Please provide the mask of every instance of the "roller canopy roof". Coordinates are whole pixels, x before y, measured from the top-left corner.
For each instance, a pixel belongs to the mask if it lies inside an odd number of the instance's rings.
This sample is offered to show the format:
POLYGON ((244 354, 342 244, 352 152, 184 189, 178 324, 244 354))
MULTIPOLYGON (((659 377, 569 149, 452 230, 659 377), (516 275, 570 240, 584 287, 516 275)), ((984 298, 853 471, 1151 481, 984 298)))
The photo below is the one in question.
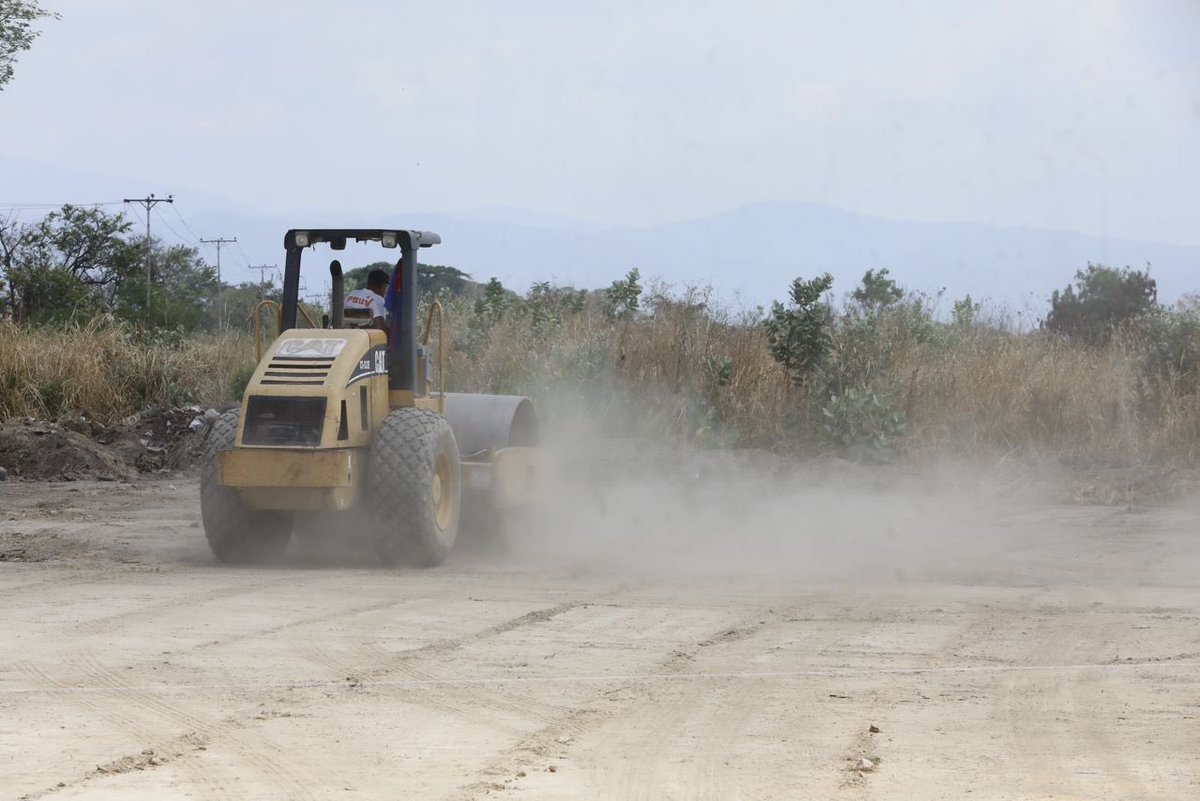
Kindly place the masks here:
POLYGON ((399 228, 359 229, 307 228, 309 229, 291 229, 285 235, 285 249, 301 248, 316 244, 325 243, 344 246, 346 241, 366 242, 373 241, 380 242, 386 247, 394 247, 402 237, 407 237, 409 242, 418 247, 427 247, 441 243, 440 236, 433 232, 399 228))

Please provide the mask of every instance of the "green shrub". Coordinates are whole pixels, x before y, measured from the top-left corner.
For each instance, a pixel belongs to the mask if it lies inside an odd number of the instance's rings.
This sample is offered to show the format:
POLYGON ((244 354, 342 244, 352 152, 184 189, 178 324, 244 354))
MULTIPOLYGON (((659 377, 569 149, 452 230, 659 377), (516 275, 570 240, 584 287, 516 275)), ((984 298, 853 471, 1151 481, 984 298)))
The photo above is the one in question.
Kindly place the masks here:
POLYGON ((773 304, 771 314, 765 322, 769 352, 773 358, 787 369, 795 384, 804 385, 821 368, 832 349, 831 333, 832 311, 821 297, 832 288, 833 278, 827 273, 810 280, 796 278, 791 285, 791 303, 787 308, 777 301, 773 304))
POLYGON ((881 309, 898 302, 904 297, 904 292, 894 280, 889 277, 889 271, 886 267, 877 271, 872 269, 866 271, 859 287, 852 291, 851 298, 865 309, 881 309))
POLYGON ((1200 315, 1195 312, 1160 311, 1142 316, 1131 325, 1127 342, 1137 354, 1140 372, 1145 381, 1158 384, 1167 384, 1186 394, 1200 392, 1200 315))
POLYGON ((887 397, 881 396, 870 390, 850 388, 840 395, 832 395, 822 408, 824 433, 831 442, 841 447, 882 458, 890 456, 906 432, 907 425, 903 413, 894 408, 887 397))
POLYGON ((244 367, 233 374, 230 379, 230 392, 232 397, 239 401, 243 398, 247 386, 257 367, 258 366, 252 364, 244 367))
POLYGON ((631 319, 638 313, 642 289, 639 270, 635 267, 627 273, 624 279, 613 281, 609 288, 604 290, 605 312, 609 319, 618 320, 626 320, 631 319))
POLYGON ((1119 327, 1157 308, 1156 282, 1148 273, 1127 268, 1119 270, 1090 263, 1086 270, 1076 271, 1074 284, 1061 291, 1054 291, 1051 297, 1051 311, 1045 322, 1046 329, 1088 345, 1101 346, 1109 342, 1119 327))

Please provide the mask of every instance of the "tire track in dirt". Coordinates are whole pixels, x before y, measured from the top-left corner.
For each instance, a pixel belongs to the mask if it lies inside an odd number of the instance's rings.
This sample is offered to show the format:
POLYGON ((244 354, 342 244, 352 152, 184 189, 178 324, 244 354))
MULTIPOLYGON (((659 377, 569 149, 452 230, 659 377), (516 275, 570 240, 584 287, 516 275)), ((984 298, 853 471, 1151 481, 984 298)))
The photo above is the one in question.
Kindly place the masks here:
MULTIPOLYGON (((67 697, 74 706, 86 712, 94 719, 100 721, 138 740, 144 749, 158 750, 166 748, 173 741, 182 737, 195 736, 194 732, 188 731, 183 734, 164 731, 161 726, 152 725, 137 717, 115 698, 116 693, 93 694, 89 693, 70 693, 67 697)), ((186 774, 205 799, 235 801, 241 797, 233 788, 234 780, 222 776, 203 760, 183 759, 176 766, 186 774)), ((70 690, 79 685, 50 675, 38 666, 28 662, 21 662, 15 667, 33 684, 50 689, 70 690)), ((55 786, 23 797, 35 800, 91 779, 91 773, 62 781, 64 788, 55 786)))
MULTIPOLYGON (((689 789, 689 796, 703 800, 737 798, 736 780, 710 762, 721 765, 727 756, 728 746, 742 735, 757 706, 750 702, 751 688, 747 682, 735 682, 733 686, 718 687, 698 698, 687 686, 651 687, 646 685, 637 689, 645 698, 638 706, 639 717, 650 722, 634 751, 638 756, 632 760, 614 760, 622 769, 616 778, 618 798, 640 801, 657 801, 663 794, 661 777, 664 767, 674 764, 670 756, 678 750, 680 738, 686 731, 695 731, 698 719, 720 717, 720 725, 707 731, 711 736, 701 739, 701 751, 685 757, 688 768, 675 780, 689 789)), ((758 620, 722 629, 691 647, 677 650, 656 666, 656 671, 683 677, 697 673, 697 663, 703 663, 706 671, 720 671, 728 664, 742 669, 747 661, 730 653, 760 636, 766 628, 768 616, 774 623, 778 614, 772 611, 763 611, 758 620)))
MULTIPOLYGON (((50 689, 70 690, 80 686, 98 686, 112 689, 103 693, 69 693, 72 702, 85 706, 100 719, 111 721, 128 733, 148 743, 148 748, 161 747, 179 734, 167 734, 162 725, 152 726, 137 721, 131 713, 141 713, 230 749, 234 758, 275 787, 285 791, 288 798, 315 801, 307 783, 295 774, 305 772, 296 761, 280 762, 274 755, 287 755, 286 750, 259 732, 249 739, 236 731, 246 724, 236 719, 220 722, 198 716, 171 703, 153 691, 131 685, 121 676, 86 653, 63 656, 59 664, 67 668, 67 677, 53 676, 30 664, 24 672, 27 677, 50 689)), ((215 782, 207 775, 202 777, 202 786, 216 793, 217 798, 243 798, 245 789, 233 790, 233 783, 219 780, 215 782)), ((186 764, 197 764, 207 773, 203 760, 188 760, 186 764)))
POLYGON ((94 771, 67 781, 61 781, 47 789, 26 794, 20 797, 19 801, 36 801, 56 793, 76 789, 91 782, 110 776, 136 771, 150 770, 188 758, 205 749, 208 741, 204 738, 189 733, 158 747, 144 749, 135 754, 130 754, 97 766, 94 771))
POLYGON ((386 660, 369 661, 365 666, 336 657, 319 643, 306 643, 302 653, 320 664, 340 672, 350 669, 362 682, 383 680, 401 662, 427 656, 448 653, 458 650, 468 643, 479 641, 527 626, 544 622, 577 608, 590 605, 588 601, 573 600, 533 611, 461 636, 441 638, 412 649, 396 652, 390 652, 372 647, 361 650, 363 657, 380 657, 386 654, 386 660))
POLYGON ((348 616, 385 610, 412 601, 408 597, 381 601, 324 612, 263 628, 231 635, 196 645, 195 650, 225 646, 244 641, 267 637, 301 627, 329 622, 348 616))
POLYGON ((220 723, 197 716, 167 701, 163 696, 145 689, 132 686, 118 674, 85 653, 66 661, 86 671, 85 683, 121 687, 123 699, 139 708, 168 720, 173 720, 193 731, 209 737, 212 741, 225 746, 234 746, 231 750, 251 768, 268 779, 273 787, 285 789, 290 799, 316 799, 309 789, 311 782, 302 781, 296 774, 305 775, 304 763, 290 760, 285 764, 276 759, 275 754, 288 755, 288 751, 260 732, 251 739, 237 733, 247 722, 234 718, 220 723))
POLYGON ((294 577, 256 580, 248 583, 238 583, 232 586, 226 585, 199 592, 191 592, 182 596, 174 595, 164 600, 142 604, 135 608, 76 624, 67 630, 72 634, 99 634, 114 630, 128 624, 148 620, 158 620, 164 612, 182 608, 191 608, 204 603, 227 600, 241 596, 253 594, 269 588, 294 584, 294 577))
MULTIPOLYGON (((649 801, 663 797, 664 778, 670 777, 675 785, 688 788, 688 796, 713 801, 756 795, 754 790, 743 787, 737 771, 728 769, 729 757, 770 698, 764 681, 741 680, 720 683, 701 693, 668 685, 644 685, 641 689, 643 699, 630 710, 630 716, 652 723, 629 751, 637 755, 631 761, 623 751, 599 755, 593 768, 595 793, 616 783, 615 797, 649 801), (680 737, 689 733, 696 744, 680 746, 680 737)), ((840 598, 836 616, 810 619, 803 616, 831 600, 822 594, 765 609, 747 617, 747 621, 722 630, 694 646, 678 650, 653 671, 684 677, 708 674, 737 674, 758 657, 786 647, 791 650, 802 648, 805 654, 821 654, 834 646, 847 634, 843 626, 846 620, 857 620, 872 627, 887 625, 887 619, 876 612, 877 601, 869 597, 840 598), (797 623, 802 627, 797 641, 797 623)), ((820 791, 805 786, 792 788, 789 799, 826 799, 820 791)), ((841 761, 827 767, 831 777, 845 768, 841 761)))
MULTIPOLYGON (((436 682, 445 678, 421 669, 416 664, 419 660, 434 658, 454 652, 469 644, 490 639, 512 631, 544 623, 574 610, 592 606, 589 600, 572 600, 530 612, 459 637, 444 638, 413 649, 396 652, 380 648, 377 627, 371 632, 359 632, 365 643, 340 656, 318 641, 306 642, 302 655, 326 669, 345 677, 350 686, 384 681, 399 676, 418 681, 436 682)), ((495 715, 480 715, 487 710, 505 717, 541 722, 562 712, 561 707, 545 704, 528 696, 499 687, 494 691, 486 691, 475 685, 440 686, 431 682, 406 700, 467 720, 480 721, 496 727, 495 715)), ((618 589, 600 596, 607 598, 623 590, 618 589)), ((518 731, 508 723, 503 728, 518 731)))
MULTIPOLYGON (((928 604, 941 602, 922 595, 912 596, 901 594, 894 604, 884 604, 894 612, 871 616, 870 620, 885 630, 909 622, 924 622, 932 612, 938 624, 947 628, 946 632, 937 639, 906 641, 907 648, 889 648, 886 653, 889 658, 904 656, 911 660, 915 668, 937 669, 964 664, 1012 665, 1013 660, 976 652, 977 647, 993 642, 998 621, 1004 619, 987 603, 979 605, 968 602, 960 609, 951 612, 938 606, 928 609, 928 604)), ((909 699, 914 691, 923 694, 919 684, 909 681, 881 681, 855 693, 856 707, 863 709, 863 715, 855 720, 857 728, 848 733, 849 742, 839 766, 841 776, 837 788, 839 797, 865 800, 876 796, 881 773, 885 784, 890 760, 897 759, 896 752, 909 758, 924 758, 924 753, 905 753, 912 745, 912 740, 907 738, 895 744, 881 735, 892 728, 897 701, 909 699)), ((857 653, 860 675, 867 676, 878 653, 840 649, 838 654, 857 653)), ((1024 593, 1021 598, 1033 598, 1032 594, 1024 593)), ((877 607, 882 601, 877 597, 873 602, 877 607)))
MULTIPOLYGON (((1111 709, 1111 693, 1104 690, 1111 678, 1101 672, 1015 672, 1005 675, 997 703, 997 716, 1007 723, 1010 754, 1023 766, 1026 777, 1037 781, 1039 792, 1086 795, 1065 767, 1082 758, 1104 778, 1104 786, 1118 791, 1122 798, 1143 798, 1149 794, 1134 775, 1121 745, 1111 731, 1116 715, 1111 709), (1046 725, 1067 706, 1071 716, 1070 738, 1062 736, 1061 727, 1046 725)), ((1111 600, 1111 596, 1073 591, 1071 604, 1067 609, 1042 610, 1034 633, 1017 641, 1025 645, 1022 664, 1087 664, 1104 662, 1110 654, 1103 654, 1108 630, 1102 617, 1084 611, 1089 601, 1111 600)))
MULTIPOLYGON (((728 768, 730 758, 752 725, 792 726, 802 723, 808 713, 769 713, 773 685, 764 681, 741 680, 714 684, 702 693, 676 690, 669 683, 643 687, 641 702, 624 729, 649 721, 649 725, 634 743, 614 744, 612 753, 591 754, 592 792, 623 799, 656 799, 665 796, 664 781, 688 789, 688 797, 715 799, 764 797, 778 790, 778 771, 771 771, 760 788, 756 773, 728 768)), ((944 665, 947 648, 969 640, 981 625, 974 617, 963 615, 950 624, 953 629, 936 639, 899 643, 883 652, 860 645, 900 624, 911 612, 896 613, 886 596, 871 593, 831 597, 824 594, 797 599, 766 613, 751 637, 730 636, 737 628, 716 634, 703 644, 708 648, 681 650, 664 668, 677 675, 736 674, 761 655, 779 653, 786 659, 796 654, 821 659, 835 658, 842 667, 857 666, 861 678, 868 676, 873 661, 903 657, 920 665, 944 665), (835 602, 834 610, 813 617, 813 610, 827 609, 835 602)), ((906 684, 895 684, 883 692, 859 689, 847 714, 854 722, 850 725, 838 724, 830 734, 843 744, 833 759, 808 766, 828 779, 827 788, 809 780, 789 790, 789 799, 827 799, 832 792, 858 798, 871 798, 871 781, 886 743, 868 730, 874 724, 888 725, 888 709, 909 690, 906 684), (861 767, 864 756, 874 764, 868 771, 861 767)), ((818 720, 831 718, 830 712, 813 711, 818 720)))
MULTIPOLYGON (((660 701, 664 691, 636 678, 614 681, 616 686, 602 684, 586 703, 572 707, 497 755, 477 772, 474 780, 445 797, 442 801, 472 801, 500 789, 519 789, 519 777, 539 763, 570 750, 570 745, 605 722, 631 717, 660 701)), ((700 700, 685 690, 666 702, 666 712, 654 714, 654 727, 642 738, 641 757, 630 765, 614 760, 622 772, 615 778, 621 789, 614 797, 658 799, 665 797, 647 777, 661 768, 682 723, 703 713, 719 718, 721 725, 702 753, 705 760, 713 759, 741 734, 758 707, 750 702, 754 687, 730 688, 730 694, 713 693, 700 700), (731 699, 735 694, 743 704, 732 718, 724 714, 719 698, 731 699)), ((734 626, 724 626, 700 642, 673 647, 670 653, 641 672, 643 676, 659 678, 701 673, 696 664, 725 663, 744 666, 745 658, 727 653, 739 643, 749 644, 779 613, 759 610, 734 626)), ((736 779, 696 759, 687 777, 688 797, 725 800, 737 797, 736 779)))
MULTIPOLYGON (((89 574, 86 579, 80 579, 84 572, 72 570, 69 575, 45 576, 39 579, 18 584, 6 584, 0 587, 0 597, 11 594, 26 595, 31 592, 36 592, 62 586, 77 587, 82 584, 95 585, 111 584, 117 581, 115 577, 98 578, 89 574)), ((45 563, 34 563, 41 566, 45 563)))
MULTIPOLYGON (((595 605, 593 600, 573 600, 529 612, 460 638, 453 638, 409 651, 398 652, 382 649, 378 636, 368 636, 364 644, 350 654, 350 661, 341 660, 341 669, 354 671, 355 678, 365 683, 399 675, 416 681, 433 682, 421 689, 422 702, 469 719, 480 719, 479 710, 488 710, 512 717, 542 722, 562 712, 562 707, 541 702, 525 694, 514 692, 505 685, 486 690, 478 685, 439 686, 435 683, 446 678, 416 667, 417 657, 432 658, 447 655, 467 645, 491 639, 510 632, 542 624, 578 609, 588 609, 595 605)), ((611 598, 629 588, 624 586, 600 594, 599 598, 611 598)), ((338 667, 338 661, 330 661, 330 666, 338 667)))
MULTIPOLYGON (((51 689, 68 690, 101 688, 101 692, 70 693, 69 698, 78 706, 84 707, 99 719, 109 719, 120 729, 142 741, 150 751, 161 752, 163 734, 156 728, 137 722, 132 716, 116 711, 120 704, 114 697, 124 698, 130 685, 110 669, 95 670, 96 662, 78 657, 65 659, 64 664, 77 666, 81 679, 75 683, 54 678, 43 670, 27 662, 12 666, 20 673, 31 679, 34 685, 51 689), (88 684, 89 678, 99 676, 99 684, 88 684)), ((405 603, 408 599, 400 598, 334 610, 265 628, 203 643, 194 648, 199 649, 221 646, 260 637, 269 636, 295 628, 317 624, 349 615, 365 612, 381 611, 405 603)), ((230 798, 239 797, 218 789, 221 784, 204 775, 193 766, 188 768, 198 786, 208 788, 210 798, 230 798)), ((71 787, 94 778, 93 774, 87 774, 80 778, 64 783, 65 787, 71 787)), ((133 670, 154 660, 141 660, 124 666, 133 670)), ((65 788, 53 787, 29 798, 39 798, 50 792, 57 792, 65 788)), ((209 592, 208 597, 219 599, 221 595, 209 592)), ((229 721, 229 725, 240 725, 241 721, 229 721)), ((228 736, 221 736, 224 743, 229 741, 228 736)))

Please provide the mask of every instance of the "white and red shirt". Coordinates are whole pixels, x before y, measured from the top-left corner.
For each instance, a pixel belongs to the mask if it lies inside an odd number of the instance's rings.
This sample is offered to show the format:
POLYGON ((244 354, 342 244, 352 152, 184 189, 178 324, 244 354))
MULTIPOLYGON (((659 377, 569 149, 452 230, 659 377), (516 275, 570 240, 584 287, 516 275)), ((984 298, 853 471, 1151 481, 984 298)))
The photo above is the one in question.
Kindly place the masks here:
POLYGON ((378 317, 386 317, 386 310, 383 297, 368 289, 355 289, 344 296, 344 310, 351 311, 369 311, 371 320, 378 317))

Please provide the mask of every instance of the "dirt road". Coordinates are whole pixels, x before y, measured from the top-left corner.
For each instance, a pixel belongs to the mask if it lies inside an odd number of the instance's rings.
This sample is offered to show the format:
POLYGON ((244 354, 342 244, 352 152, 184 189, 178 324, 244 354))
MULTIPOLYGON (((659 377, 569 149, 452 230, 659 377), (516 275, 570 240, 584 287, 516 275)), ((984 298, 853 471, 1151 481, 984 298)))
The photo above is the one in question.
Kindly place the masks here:
POLYGON ((878 541, 853 540, 798 572, 734 558, 752 546, 745 531, 731 531, 728 555, 696 569, 634 571, 581 556, 537 560, 470 546, 439 570, 386 571, 345 553, 330 564, 299 546, 280 568, 236 569, 216 565, 202 540, 194 482, 178 483, 0 484, 0 797, 18 799, 474 799, 490 795, 545 799, 1200 799, 1200 511, 1069 507, 1011 510, 909 549, 902 526, 878 541))

